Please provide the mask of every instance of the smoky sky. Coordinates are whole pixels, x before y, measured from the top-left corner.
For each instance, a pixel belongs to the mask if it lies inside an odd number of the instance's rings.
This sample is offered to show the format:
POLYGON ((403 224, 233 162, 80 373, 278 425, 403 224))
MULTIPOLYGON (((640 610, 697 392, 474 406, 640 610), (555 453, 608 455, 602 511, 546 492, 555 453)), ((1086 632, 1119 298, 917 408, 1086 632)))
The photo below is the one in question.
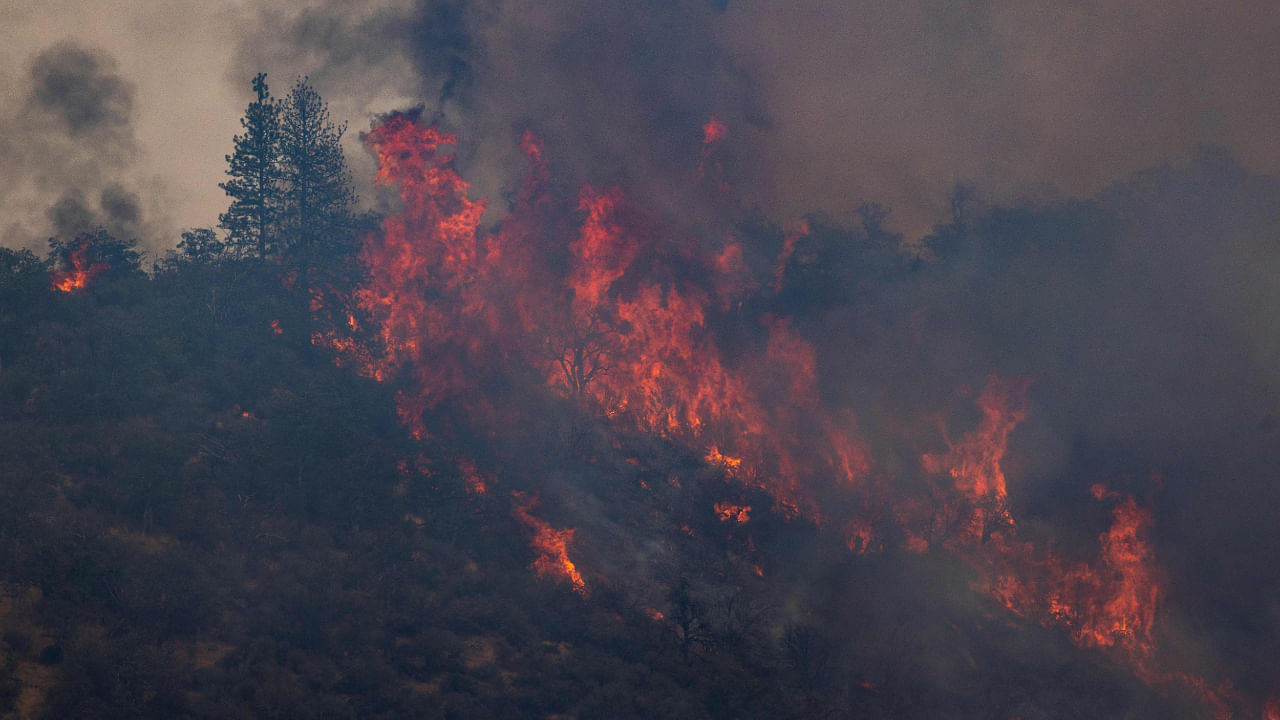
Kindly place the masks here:
MULTIPOLYGON (((372 167, 356 137, 374 114, 421 104, 462 137, 458 155, 478 193, 497 198, 523 167, 515 140, 525 128, 545 135, 550 152, 576 181, 629 183, 662 209, 695 216, 702 206, 670 191, 696 161, 699 125, 714 113, 730 128, 723 150, 726 176, 741 200, 789 220, 810 212, 849 213, 868 201, 892 207, 891 225, 916 239, 946 215, 948 191, 957 183, 971 183, 990 202, 1088 195, 1139 170, 1192 155, 1201 144, 1224 147, 1254 172, 1280 172, 1280 151, 1273 139, 1280 99, 1271 71, 1279 62, 1280 7, 1263 0, 1057 4, 978 0, 955 3, 719 1, 530 3, 514 0, 302 0, 215 8, 193 1, 123 9, 109 2, 16 2, 2 11, 10 66, 5 116, 27 101, 23 75, 36 55, 64 39, 119 59, 118 79, 133 86, 132 120, 143 156, 136 169, 140 205, 158 222, 156 246, 173 245, 176 228, 213 225, 227 202, 217 186, 255 72, 265 71, 278 89, 308 75, 340 118, 350 122, 348 156, 367 200, 372 167)), ((83 101, 120 96, 108 85, 88 84, 79 89, 83 101)), ((92 122, 70 106, 62 108, 62 124, 92 122)), ((130 111, 109 103, 96 109, 118 120, 130 111)), ((6 199, 5 215, 27 218, 6 199)), ((12 141, 44 127, 9 132, 12 141)))
POLYGON ((133 125, 135 113, 135 85, 120 75, 115 59, 103 50, 65 40, 39 52, 28 62, 24 76, 11 80, 11 94, 19 99, 0 120, 6 140, 0 148, 6 172, 0 184, 0 202, 6 209, 4 236, 6 244, 39 248, 48 236, 66 238, 100 226, 121 237, 148 240, 139 193, 130 186, 139 153, 133 125))
POLYGON ((43 52, 34 59, 31 66, 32 100, 38 108, 51 114, 61 121, 71 135, 114 134, 127 131, 133 110, 133 89, 128 82, 114 73, 113 62, 99 53, 71 44, 63 44, 43 52))
MULTIPOLYGON (((948 191, 957 183, 972 184, 992 202, 1091 194, 1131 173, 1193 154, 1200 145, 1224 146, 1255 171, 1275 173, 1280 163, 1271 128, 1280 113, 1280 92, 1267 78, 1280 53, 1272 39, 1280 29, 1280 12, 1272 3, 1111 3, 919 2, 564 2, 551 5, 510 0, 455 0, 448 2, 316 3, 296 12, 263 12, 261 30, 244 40, 237 75, 247 77, 265 65, 294 74, 310 74, 353 110, 385 102, 396 94, 415 99, 461 135, 460 159, 482 193, 493 196, 520 171, 516 139, 524 128, 543 134, 551 151, 579 181, 630 184, 654 203, 694 161, 702 123, 715 114, 727 123, 726 173, 743 201, 792 218, 807 212, 849 213, 865 202, 882 202, 894 210, 890 223, 916 238, 945 216, 948 191)), ((682 212, 697 212, 679 198, 665 199, 682 212)))

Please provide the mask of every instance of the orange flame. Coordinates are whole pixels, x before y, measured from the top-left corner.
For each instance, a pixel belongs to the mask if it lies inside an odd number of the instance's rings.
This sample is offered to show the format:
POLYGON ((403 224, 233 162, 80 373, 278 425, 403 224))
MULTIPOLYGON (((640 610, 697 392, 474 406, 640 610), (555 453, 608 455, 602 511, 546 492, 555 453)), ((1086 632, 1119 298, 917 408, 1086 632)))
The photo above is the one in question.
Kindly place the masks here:
POLYGON ((532 567, 536 575, 567 580, 575 591, 585 595, 586 589, 585 581, 568 555, 568 546, 572 541, 575 533, 574 529, 555 529, 545 522, 532 515, 531 511, 537 504, 537 498, 526 498, 519 492, 513 493, 518 503, 514 510, 516 517, 534 533, 532 541, 536 554, 532 567))
POLYGON ((56 271, 51 274, 52 287, 62 292, 70 292, 85 288, 92 279, 108 269, 108 265, 101 263, 90 263, 87 256, 90 245, 86 243, 78 246, 71 252, 67 259, 69 267, 61 271, 56 271))
MULTIPOLYGON (((379 158, 378 184, 398 187, 403 209, 365 240, 361 256, 369 275, 354 297, 379 342, 373 348, 348 337, 341 326, 316 338, 371 378, 399 381, 399 414, 418 437, 426 436, 425 413, 442 399, 463 400, 478 424, 502 417, 484 389, 486 377, 503 373, 533 375, 613 422, 654 433, 690 448, 735 480, 767 492, 781 511, 819 520, 819 490, 885 494, 874 502, 890 501, 875 522, 842 518, 847 547, 857 553, 880 551, 899 530, 903 549, 922 553, 936 547, 955 553, 979 569, 982 590, 1016 614, 1066 630, 1078 645, 1111 649, 1143 668, 1151 656, 1160 586, 1150 541, 1151 515, 1132 498, 1095 488, 1095 499, 1114 503, 1110 527, 1100 534, 1094 562, 1071 562, 1017 538, 1004 465, 1012 431, 1027 418, 1027 381, 991 377, 976 403, 984 416, 976 428, 942 452, 925 453, 919 463, 929 478, 927 497, 899 498, 869 482, 873 462, 850 414, 829 410, 819 392, 817 351, 788 318, 765 316, 755 345, 724 352, 718 343, 715 320, 734 310, 750 287, 743 251, 732 238, 702 245, 663 231, 618 188, 581 187, 572 205, 557 205, 550 196, 546 149, 530 132, 520 140, 530 168, 510 213, 491 231, 480 228, 487 201, 468 198, 469 187, 442 149, 456 138, 401 114, 384 118, 364 139, 379 158)), ((575 530, 554 528, 531 514, 537 500, 517 495, 516 517, 532 530, 536 574, 564 579, 582 593, 586 584, 568 554, 575 530)), ((773 272, 774 291, 781 291, 788 265, 810 227, 802 221, 785 238, 773 272)), ((714 117, 704 127, 700 174, 728 129, 714 117)), ((751 508, 717 502, 715 511, 723 521, 747 522, 751 508)), ((471 491, 483 494, 488 486, 472 465, 458 464, 471 491)))
POLYGON ((709 464, 719 466, 723 468, 728 472, 732 474, 741 468, 742 462, 740 458, 731 457, 723 455, 719 450, 717 446, 713 445, 708 449, 705 459, 709 464))
POLYGON ((1025 404, 1029 380, 1006 381, 992 375, 977 402, 984 416, 978 428, 944 454, 926 454, 921 459, 924 469, 931 474, 948 474, 954 479, 954 488, 959 494, 963 507, 958 509, 961 516, 957 521, 960 542, 980 541, 993 525, 1012 525, 1013 521, 1007 510, 1007 484, 1001 464, 1007 450, 1009 435, 1016 426, 1027 418, 1025 404))
MULTIPOLYGON (((1007 482, 1002 466, 1012 430, 1026 418, 1027 380, 1008 381, 992 376, 977 402, 984 415, 980 425, 944 454, 925 454, 921 463, 928 473, 950 475, 959 510, 950 507, 950 515, 961 519, 953 528, 952 545, 976 559, 989 573, 984 589, 1013 612, 1066 628, 1078 645, 1089 647, 1116 647, 1131 652, 1137 660, 1147 658, 1153 650, 1151 632, 1159 595, 1153 552, 1147 539, 1152 522, 1149 510, 1139 507, 1133 497, 1122 497, 1098 483, 1089 489, 1094 499, 1116 501, 1110 528, 1099 536, 1099 556, 1096 564, 1067 563, 1050 553, 1037 553, 1029 543, 1014 542, 1016 526, 1007 508, 1007 482)), ((946 522, 934 519, 935 528, 946 522)))
POLYGON ((745 523, 749 521, 750 506, 742 506, 726 502, 717 502, 714 507, 716 514, 722 522, 726 522, 733 521, 737 523, 745 523))
MULTIPOLYGON (((477 391, 485 372, 538 368, 552 385, 591 401, 604 415, 700 448, 742 481, 769 491, 783 508, 803 508, 816 517, 816 505, 800 477, 830 475, 848 482, 869 472, 869 453, 853 433, 852 417, 834 417, 822 407, 815 385, 815 350, 782 319, 767 318, 768 342, 762 353, 739 355, 732 366, 724 360, 709 327, 710 314, 727 309, 744 287, 745 268, 740 247, 730 238, 719 251, 703 255, 687 244, 658 241, 663 236, 617 189, 583 188, 577 197, 582 223, 567 246, 568 267, 560 271, 548 259, 548 235, 545 152, 539 139, 526 132, 521 144, 530 160, 530 173, 513 211, 494 234, 479 230, 486 204, 467 198, 468 186, 440 149, 456 138, 401 115, 391 115, 364 138, 379 157, 378 183, 399 185, 403 212, 386 220, 382 232, 366 238, 362 256, 369 275, 355 297, 379 338, 379 348, 367 348, 336 329, 315 337, 371 378, 406 380, 399 398, 400 414, 418 437, 426 436, 423 414, 443 398, 466 394, 478 417, 494 411, 477 391), (703 268, 709 288, 674 279, 690 264, 703 268), (799 438, 777 428, 803 427, 799 438)), ((710 137, 723 134, 712 125, 710 137)))
MULTIPOLYGON (((1155 685, 1172 683, 1191 688, 1218 717, 1230 717, 1227 692, 1212 689, 1204 679, 1182 672, 1174 673, 1156 670, 1154 627, 1161 598, 1159 575, 1149 537, 1153 520, 1149 509, 1099 483, 1088 489, 1094 500, 1113 503, 1110 526, 1098 536, 1098 555, 1093 562, 1067 561, 1051 550, 1016 540, 1017 528, 1006 506, 1007 488, 1003 465, 1011 431, 1026 418, 1026 381, 1004 381, 993 375, 977 402, 985 415, 977 428, 943 454, 925 455, 921 463, 929 473, 950 475, 954 506, 940 511, 961 518, 948 545, 974 564, 983 576, 978 586, 1016 615, 1032 618, 1043 625, 1063 628, 1078 646, 1116 650, 1131 666, 1137 676, 1155 685)), ((901 515, 900 521, 917 522, 921 515, 917 508, 901 515)), ((929 527, 946 526, 936 514, 929 527)))
POLYGON ((847 548, 856 554, 862 554, 881 549, 880 545, 875 539, 875 535, 871 524, 862 519, 856 519, 850 521, 845 527, 844 533, 847 548))
POLYGON ((1141 657, 1149 656, 1153 649, 1151 634, 1159 593, 1153 562, 1153 553, 1147 539, 1151 524, 1150 511, 1138 507, 1133 497, 1127 497, 1113 509, 1111 527, 1099 536, 1100 556, 1096 567, 1083 564, 1064 569, 1050 565, 1055 572, 1050 575, 1045 593, 1048 610, 1053 621, 1069 629, 1078 644, 1088 647, 1119 647, 1132 651, 1141 657))
POLYGON ((949 473, 955 480, 955 487, 963 496, 976 500, 988 498, 1003 502, 1007 497, 1007 486, 1001 463, 1007 450, 1009 433, 1026 418, 1025 397, 1029 384, 1028 380, 1008 381, 992 376, 977 402, 984 415, 981 426, 961 442, 952 446, 947 454, 927 454, 921 459, 925 469, 932 473, 949 473))

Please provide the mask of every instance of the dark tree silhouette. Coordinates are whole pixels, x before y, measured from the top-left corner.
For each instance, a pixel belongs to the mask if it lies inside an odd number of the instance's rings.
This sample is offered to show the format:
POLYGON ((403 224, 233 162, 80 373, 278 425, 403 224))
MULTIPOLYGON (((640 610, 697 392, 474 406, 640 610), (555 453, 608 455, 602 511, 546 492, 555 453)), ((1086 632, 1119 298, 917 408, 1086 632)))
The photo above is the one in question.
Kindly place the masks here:
POLYGON ((16 250, 0 247, 0 373, 4 372, 5 364, 29 340, 38 310, 49 290, 48 266, 28 250, 16 250))
POLYGON ((183 259, 192 262, 208 264, 218 261, 226 251, 226 246, 211 228, 197 228, 181 232, 182 239, 177 246, 181 253, 183 259))
POLYGON ((100 227, 95 230, 81 233, 69 241, 53 238, 49 239, 49 259, 53 266, 55 277, 76 271, 88 272, 93 276, 104 276, 110 278, 121 278, 140 273, 141 254, 136 250, 137 241, 133 239, 124 240, 117 238, 104 228, 100 227))
POLYGON ((283 185, 281 222, 283 239, 289 251, 305 265, 314 265, 322 257, 346 246, 354 224, 352 209, 356 200, 341 144, 347 125, 335 125, 330 120, 327 104, 305 79, 299 79, 280 107, 280 166, 283 185))
POLYGON ((257 99, 250 103, 241 122, 244 133, 235 137, 233 154, 227 156, 229 180, 219 185, 232 200, 227 212, 219 216, 220 226, 228 232, 228 244, 239 257, 251 253, 263 258, 277 251, 277 225, 281 208, 281 138, 280 103, 272 99, 263 73, 259 73, 252 82, 257 99))

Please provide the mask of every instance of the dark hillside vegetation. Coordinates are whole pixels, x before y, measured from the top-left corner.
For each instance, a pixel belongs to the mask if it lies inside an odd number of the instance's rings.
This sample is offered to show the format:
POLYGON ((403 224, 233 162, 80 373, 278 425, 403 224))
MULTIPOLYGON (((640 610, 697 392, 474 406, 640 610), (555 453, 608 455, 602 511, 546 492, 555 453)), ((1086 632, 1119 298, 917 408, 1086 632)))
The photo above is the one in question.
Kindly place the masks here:
POLYGON ((260 74, 224 187, 233 200, 221 229, 191 229, 165 258, 149 259, 104 226, 50 241, 48 257, 0 248, 0 718, 860 718, 1224 718, 1280 709, 1265 662, 1274 643, 1266 607, 1280 581, 1261 548, 1274 531, 1275 406, 1276 280, 1270 269, 1280 187, 1213 153, 1141 174, 1090 199, 984 209, 958 188, 951 221, 914 245, 886 228, 887 208, 864 204, 847 222, 815 213, 788 227, 738 207, 730 235, 644 212, 620 189, 567 191, 528 134, 529 179, 494 224, 442 148, 459 142, 410 112, 384 116, 364 138, 402 202, 384 219, 358 214, 336 127, 305 80, 275 101, 260 74))
POLYGON ((414 441, 395 415, 394 388, 340 367, 306 335, 313 319, 279 263, 175 258, 144 275, 135 256, 72 293, 50 288, 50 266, 27 253, 3 251, 4 365, 0 377, 0 624, 4 671, 0 707, 14 718, 425 717, 809 718, 992 717, 993 708, 1045 718, 1068 706, 1101 718, 1162 702, 1135 681, 1118 682, 1106 659, 1071 647, 1053 633, 1001 616, 970 588, 971 577, 946 559, 897 552, 854 558, 807 522, 773 515, 767 496, 730 484, 720 471, 668 442, 612 428, 547 389, 513 391, 529 417, 557 418, 496 437, 470 426, 465 410, 441 406, 427 420, 437 437, 414 441), (513 491, 547 494, 540 512, 557 526, 596 516, 579 534, 573 553, 591 572, 587 593, 535 573, 527 528, 517 521, 513 491), (713 503, 730 495, 755 508, 750 534, 715 516, 713 503), (592 509, 567 507, 555 484, 592 487, 592 509), (490 486, 478 493, 457 461, 474 457, 490 486))

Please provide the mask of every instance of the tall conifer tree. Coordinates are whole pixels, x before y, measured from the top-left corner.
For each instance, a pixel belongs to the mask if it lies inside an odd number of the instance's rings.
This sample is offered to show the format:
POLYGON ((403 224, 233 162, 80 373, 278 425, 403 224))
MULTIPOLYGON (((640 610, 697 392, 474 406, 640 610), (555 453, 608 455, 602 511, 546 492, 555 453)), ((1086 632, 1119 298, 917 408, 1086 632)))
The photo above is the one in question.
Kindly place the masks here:
POLYGON ((305 79, 299 79, 281 106, 280 148, 283 189, 282 236, 288 247, 305 265, 320 263, 323 256, 344 250, 352 230, 355 196, 341 143, 347 125, 336 125, 330 121, 327 105, 305 79))
POLYGON ((252 81, 256 99, 250 103, 241 122, 244 133, 234 137, 234 154, 226 156, 230 179, 219 185, 232 200, 227 212, 220 215, 220 226, 228 231, 228 244, 238 256, 253 253, 265 258, 276 251, 281 195, 281 137, 280 104, 271 98, 264 73, 259 73, 252 81))

